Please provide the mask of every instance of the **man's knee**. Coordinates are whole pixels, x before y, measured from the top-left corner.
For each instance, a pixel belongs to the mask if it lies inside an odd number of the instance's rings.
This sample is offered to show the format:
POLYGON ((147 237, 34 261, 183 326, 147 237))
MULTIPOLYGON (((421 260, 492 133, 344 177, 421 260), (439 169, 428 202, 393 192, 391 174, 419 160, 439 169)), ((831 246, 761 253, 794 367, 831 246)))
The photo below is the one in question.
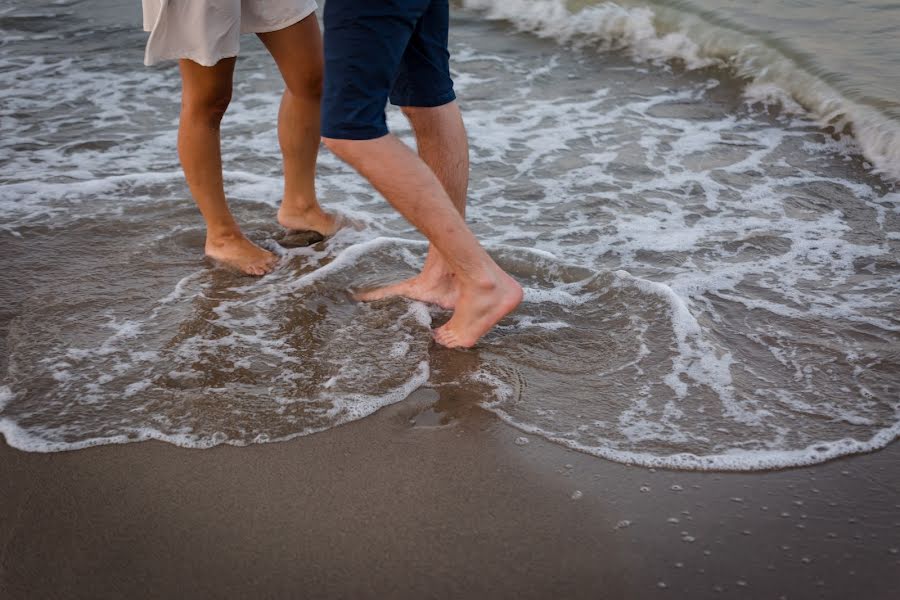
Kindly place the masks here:
POLYGON ((403 106, 400 111, 411 121, 431 120, 438 116, 440 107, 427 107, 403 106))
POLYGON ((327 148, 338 157, 343 159, 351 154, 353 145, 357 141, 346 139, 330 138, 322 136, 322 141, 327 148))
POLYGON ((458 119, 458 108, 454 101, 447 104, 432 107, 402 106, 401 110, 410 122, 417 136, 444 135, 448 133, 448 128, 453 127, 458 119))
POLYGON ((377 142, 387 136, 355 139, 349 138, 330 138, 322 135, 321 140, 329 150, 340 159, 354 166, 358 166, 360 161, 364 161, 373 156, 377 156, 378 152, 377 142))
POLYGON ((182 111, 191 118, 200 120, 214 126, 218 126, 225 114, 228 108, 233 94, 229 88, 201 94, 185 94, 182 99, 182 111))

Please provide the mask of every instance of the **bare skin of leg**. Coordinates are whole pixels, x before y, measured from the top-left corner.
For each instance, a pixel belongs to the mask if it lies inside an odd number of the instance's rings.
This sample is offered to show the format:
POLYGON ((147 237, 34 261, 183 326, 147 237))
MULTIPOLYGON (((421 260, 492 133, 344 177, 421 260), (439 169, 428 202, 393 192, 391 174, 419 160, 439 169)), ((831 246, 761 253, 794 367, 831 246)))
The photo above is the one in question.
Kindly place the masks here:
POLYGON ((279 112, 278 128, 279 140, 283 156, 285 184, 283 200, 278 215, 279 224, 290 230, 312 230, 327 236, 334 234, 340 226, 339 220, 333 215, 322 210, 317 201, 315 189, 316 162, 320 143, 320 105, 322 90, 323 49, 321 35, 316 15, 312 14, 300 22, 278 31, 257 34, 275 60, 286 85, 279 112))
MULTIPOLYGON (((468 187, 469 171, 468 142, 461 114, 457 102, 453 102, 439 107, 404 107, 403 111, 412 125, 415 133, 419 155, 436 176, 459 213, 464 217, 468 187)), ((399 296, 438 305, 448 309, 455 308, 459 293, 458 286, 450 266, 437 249, 431 244, 422 272, 413 278, 380 288, 365 291, 356 295, 357 300, 370 301, 399 296)))
POLYGON ((273 254, 255 245, 244 236, 229 209, 224 192, 220 144, 220 123, 230 102, 235 58, 222 59, 214 67, 205 67, 186 59, 179 60, 183 88, 178 140, 178 152, 189 188, 206 222, 207 228, 205 251, 207 256, 249 275, 261 276, 271 271, 277 259, 273 254))
POLYGON ((480 245, 435 174, 412 150, 391 134, 372 140, 341 140, 325 138, 325 142, 332 151, 362 174, 399 212, 425 235, 444 259, 458 285, 458 295, 454 312, 450 320, 434 332, 436 342, 448 347, 470 347, 499 321, 519 305, 523 295, 521 286, 495 263, 480 245))

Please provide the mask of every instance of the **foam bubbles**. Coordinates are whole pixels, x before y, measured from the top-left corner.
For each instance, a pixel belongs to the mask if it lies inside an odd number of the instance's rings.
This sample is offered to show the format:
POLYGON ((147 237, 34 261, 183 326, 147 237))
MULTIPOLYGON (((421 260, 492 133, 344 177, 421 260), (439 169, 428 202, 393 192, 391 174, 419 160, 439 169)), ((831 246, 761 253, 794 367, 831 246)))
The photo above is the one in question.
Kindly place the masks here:
POLYGON ((13 399, 13 394, 11 388, 8 386, 0 386, 0 411, 13 399))

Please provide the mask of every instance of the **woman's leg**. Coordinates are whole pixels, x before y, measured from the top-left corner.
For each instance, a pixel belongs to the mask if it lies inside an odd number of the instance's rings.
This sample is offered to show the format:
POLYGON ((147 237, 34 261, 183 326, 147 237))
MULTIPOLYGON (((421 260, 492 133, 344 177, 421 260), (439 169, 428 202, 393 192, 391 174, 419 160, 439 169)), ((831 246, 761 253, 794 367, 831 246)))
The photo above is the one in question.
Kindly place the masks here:
POLYGON ((282 30, 257 34, 277 63, 286 85, 279 113, 279 140, 283 154, 285 183, 283 200, 278 216, 279 223, 290 229, 316 231, 324 235, 331 235, 340 227, 334 215, 324 212, 317 201, 315 189, 315 172, 320 140, 320 108, 322 84, 323 56, 321 35, 316 16, 313 14, 303 20, 282 30))
POLYGON ((178 153, 191 192, 206 222, 207 232, 205 251, 207 255, 250 275, 263 275, 271 271, 277 259, 273 254, 256 246, 243 236, 227 205, 223 184, 220 142, 220 123, 230 101, 235 58, 220 60, 214 67, 205 67, 186 59, 179 60, 183 87, 178 142, 178 153))

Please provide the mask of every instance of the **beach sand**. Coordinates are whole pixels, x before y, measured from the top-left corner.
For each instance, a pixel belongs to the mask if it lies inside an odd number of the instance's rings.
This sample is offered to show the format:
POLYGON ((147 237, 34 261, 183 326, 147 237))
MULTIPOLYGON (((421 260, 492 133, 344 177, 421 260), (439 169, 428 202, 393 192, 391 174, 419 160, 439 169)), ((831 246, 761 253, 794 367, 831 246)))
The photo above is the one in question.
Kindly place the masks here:
POLYGON ((30 598, 518 598, 852 598, 887 600, 900 585, 900 444, 873 454, 842 459, 814 467, 774 472, 733 474, 657 471, 618 464, 568 450, 515 430, 466 399, 440 398, 434 390, 421 390, 408 399, 360 421, 289 442, 193 451, 153 441, 51 454, 25 453, 0 445, 0 541, 0 597, 10 600, 30 598))

